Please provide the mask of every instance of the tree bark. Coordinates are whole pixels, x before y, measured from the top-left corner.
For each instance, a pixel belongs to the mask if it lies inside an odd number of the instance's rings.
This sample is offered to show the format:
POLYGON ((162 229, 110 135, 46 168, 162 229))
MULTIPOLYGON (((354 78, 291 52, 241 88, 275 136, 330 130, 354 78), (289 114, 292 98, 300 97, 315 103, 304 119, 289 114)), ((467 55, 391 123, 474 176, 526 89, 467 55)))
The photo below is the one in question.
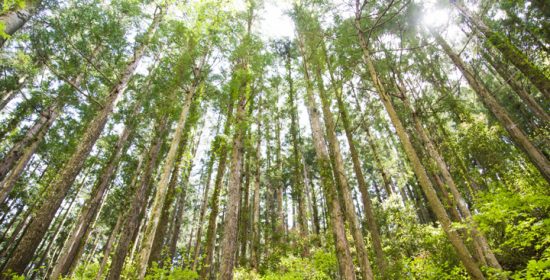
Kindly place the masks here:
POLYGON ((91 121, 75 151, 50 185, 43 201, 40 206, 38 206, 33 219, 11 258, 4 269, 4 272, 11 271, 17 273, 22 273, 32 258, 37 246, 47 230, 65 196, 69 190, 74 180, 80 171, 86 159, 95 143, 99 137, 114 107, 116 99, 120 95, 127 85, 146 50, 147 44, 157 28, 164 12, 157 13, 151 25, 146 32, 146 37, 144 41, 135 51, 133 57, 128 63, 120 79, 111 89, 102 108, 91 121))
POLYGON ((486 108, 490 111, 506 130, 515 144, 521 149, 540 172, 543 177, 550 183, 550 161, 544 156, 540 150, 535 147, 524 133, 510 117, 506 111, 498 102, 487 89, 475 76, 462 60, 451 48, 445 40, 438 34, 435 31, 431 30, 432 34, 438 43, 460 71, 477 94, 486 108))
POLYGON ((406 93, 406 89, 401 77, 397 77, 399 82, 398 87, 401 93, 405 107, 411 112, 414 125, 418 134, 430 157, 435 162, 438 169, 444 180, 442 187, 444 189, 447 187, 450 191, 452 195, 450 207, 457 208, 464 217, 465 221, 468 225, 475 243, 478 245, 482 252, 481 256, 487 264, 496 269, 502 270, 502 267, 496 258, 485 237, 477 228, 467 204, 454 181, 447 165, 441 154, 437 150, 427 131, 424 128, 418 114, 411 104, 409 99, 406 93))
POLYGON ((207 177, 205 183, 205 188, 204 188, 202 201, 199 216, 198 227, 196 237, 197 235, 196 241, 194 247, 194 255, 193 259, 192 270, 196 271, 198 265, 199 259, 199 255, 201 244, 204 216, 205 216, 208 204, 208 197, 210 188, 211 178, 213 172, 213 168, 215 157, 214 151, 211 151, 209 162, 207 166, 207 177))
MULTIPOLYGON (((43 140, 52 125, 59 116, 65 104, 61 101, 62 97, 59 97, 54 103, 42 112, 31 128, 28 129, 24 137, 13 146, 2 160, 0 164, 0 203, 2 203, 12 189, 35 152, 38 146, 43 140)), ((73 87, 79 87, 85 77, 84 73, 80 73, 69 82, 73 87)), ((100 44, 93 50, 92 57, 93 59, 100 53, 103 48, 100 44)))
POLYGON ((20 177, 33 155, 39 145, 59 113, 59 110, 52 108, 47 110, 46 115, 41 115, 37 121, 27 132, 22 140, 14 145, 3 159, 2 163, 0 165, 0 178, 3 178, 0 183, 0 203, 3 203, 8 196, 17 181, 20 177))
POLYGON ((187 191, 189 180, 191 170, 193 165, 191 163, 185 172, 183 176, 182 183, 182 189, 177 201, 176 200, 176 205, 177 205, 175 214, 173 220, 174 227, 173 227, 169 241, 168 248, 168 256, 172 264, 176 254, 177 244, 179 240, 183 217, 187 191))
POLYGON ((135 180, 139 185, 135 187, 135 191, 127 213, 120 215, 125 215, 120 237, 110 266, 109 273, 106 279, 113 280, 120 278, 121 272, 132 241, 137 234, 140 225, 141 211, 147 203, 147 197, 152 183, 151 178, 156 167, 161 147, 164 141, 164 136, 169 126, 167 123, 167 116, 163 116, 158 122, 155 128, 156 132, 151 142, 150 147, 147 153, 147 158, 143 173, 139 181, 135 180))
MULTIPOLYGON (((276 156, 275 171, 275 178, 274 183, 275 185, 273 190, 275 205, 276 212, 275 213, 275 230, 274 234, 276 238, 276 244, 278 245, 286 243, 286 221, 285 219, 283 202, 284 198, 283 182, 281 177, 283 172, 282 165, 281 141, 280 136, 281 125, 280 124, 280 119, 277 112, 275 112, 272 122, 275 124, 275 138, 276 142, 275 147, 276 156)), ((278 100, 275 102, 278 103, 278 100)))
MULTIPOLYGON (((384 185, 384 189, 388 197, 393 193, 391 180, 384 167, 381 160, 379 148, 375 143, 376 139, 372 135, 370 129, 370 123, 366 119, 362 121, 361 126, 366 135, 368 144, 373 156, 376 166, 375 168, 377 169, 382 178, 382 181, 384 185)), ((356 105, 360 112, 364 112, 360 107, 358 100, 356 105)))
MULTIPOLYGON (((351 154, 353 166, 361 195, 367 222, 367 226, 371 235, 376 256, 377 265, 383 278, 387 277, 386 271, 387 267, 382 247, 382 243, 378 226, 376 222, 374 212, 367 185, 363 174, 361 165, 351 130, 351 126, 347 110, 342 99, 342 93, 337 86, 336 82, 325 45, 322 43, 325 59, 328 67, 329 75, 334 92, 336 96, 337 103, 345 133, 351 154)), ((342 157, 339 151, 338 141, 336 137, 334 123, 330 109, 330 105, 329 96, 324 95, 325 104, 323 104, 324 110, 329 116, 329 122, 325 121, 326 124, 331 123, 331 132, 327 133, 332 139, 333 144, 337 153, 336 160, 336 166, 340 166, 342 173, 344 169, 342 157)), ((354 206, 352 202, 350 206, 354 206)), ((327 131, 329 130, 327 126, 327 131)))
POLYGON ((262 111, 263 105, 260 100, 259 111, 257 117, 257 140, 255 149, 254 180, 254 189, 252 205, 252 224, 251 257, 250 261, 251 267, 258 272, 260 260, 260 193, 261 171, 261 152, 262 134, 261 125, 262 111))
MULTIPOLYGON (((219 198, 220 194, 227 161, 228 143, 219 143, 221 146, 216 147, 219 157, 213 192, 210 202, 210 212, 206 237, 205 242, 206 247, 204 261, 201 269, 200 276, 201 279, 207 279, 212 271, 211 265, 213 260, 216 232, 216 222, 219 211, 219 198)), ((226 121, 224 126, 223 135, 228 135, 231 127, 233 111, 233 102, 230 102, 228 108, 226 121)))
POLYGON ((372 81, 385 108, 395 128, 399 138, 407 156, 411 162, 413 170, 416 175, 420 185, 427 198, 432 209, 440 222, 450 241, 467 271, 470 276, 475 279, 486 279, 466 247, 457 232, 452 229, 451 222, 429 179, 424 168, 421 163, 403 126, 391 101, 389 96, 379 78, 376 70, 372 61, 365 34, 361 28, 361 18, 360 1, 356 0, 355 26, 363 53, 363 60, 371 77, 372 81))
POLYGON ((245 131, 244 121, 246 117, 246 110, 247 100, 246 92, 249 86, 248 81, 244 79, 239 90, 238 104, 235 119, 235 133, 233 138, 230 173, 227 194, 227 208, 225 216, 224 230, 223 239, 221 245, 221 257, 224 261, 221 264, 219 277, 223 280, 228 280, 233 279, 233 272, 237 242, 238 211, 239 207, 241 184, 241 163, 243 155, 243 138, 245 131))
MULTIPOLYGON (((338 199, 338 195, 334 183, 331 170, 330 160, 322 131, 319 113, 316 107, 311 81, 307 64, 304 58, 303 65, 303 71, 306 78, 306 103, 308 114, 310 119, 310 123, 316 156, 316 160, 320 169, 321 181, 327 204, 334 238, 340 274, 343 279, 352 280, 356 279, 354 266, 349 247, 346 235, 342 210, 338 199)), ((305 52, 303 49, 303 43, 301 38, 299 38, 300 49, 302 53, 302 57, 305 57, 305 52)))
POLYGON ((379 228, 376 222, 373 208, 366 181, 363 174, 361 165, 351 130, 351 127, 347 110, 341 96, 336 92, 336 97, 340 114, 344 128, 348 143, 351 155, 354 171, 358 182, 358 186, 362 196, 362 200, 366 217, 368 229, 371 235, 376 256, 377 265, 384 279, 387 278, 387 265, 382 247, 382 243, 379 228))
POLYGON ((482 51, 482 55, 485 59, 491 66, 502 78, 519 97, 532 113, 543 122, 543 126, 546 124, 550 124, 550 117, 548 113, 541 107, 531 94, 528 93, 517 80, 501 61, 498 61, 497 58, 493 57, 486 51, 482 51))
MULTIPOLYGON (((84 176, 81 183, 78 186, 74 196, 70 200, 69 204, 64 212, 58 219, 59 221, 52 234, 49 242, 44 238, 43 242, 48 244, 44 250, 42 256, 35 264, 35 268, 33 274, 37 273, 40 267, 48 255, 52 261, 56 259, 56 251, 52 252, 51 248, 57 240, 58 236, 63 228, 64 228, 67 221, 68 215, 71 211, 77 198, 80 191, 84 185, 87 176, 84 176)), ((29 277, 34 279, 34 276, 29 277)), ((52 277, 52 279, 58 279, 53 277, 52 277)), ((46 269, 46 275, 48 274, 46 269)))
POLYGON ((106 165, 102 170, 100 178, 92 190, 90 198, 88 198, 80 212, 79 217, 75 225, 69 234, 63 247, 60 257, 57 261, 50 276, 53 279, 57 279, 61 276, 66 276, 75 264, 75 260, 81 255, 91 230, 92 221, 94 221, 99 213, 100 206, 104 198, 111 181, 116 170, 121 157, 125 152, 127 145, 131 140, 135 124, 131 123, 137 116, 141 108, 141 102, 137 101, 129 117, 126 125, 115 145, 114 149, 106 165))
POLYGON ((468 21, 479 30, 492 45, 502 53, 503 57, 516 67, 530 80, 533 85, 539 89, 541 93, 547 97, 545 98, 550 98, 550 80, 539 67, 538 67, 525 56, 522 51, 515 46, 504 36, 488 27, 480 18, 475 15, 464 6, 461 1, 452 1, 455 6, 468 21))
MULTIPOLYGON (((242 184, 243 192, 239 215, 239 225, 238 227, 240 248, 238 252, 238 258, 240 266, 243 267, 247 264, 247 251, 250 231, 249 226, 250 218, 249 220, 250 212, 249 204, 250 196, 250 186, 252 174, 250 168, 250 161, 251 161, 249 153, 247 153, 243 161, 245 166, 244 169, 243 177, 246 176, 244 184, 242 184)), ((251 141, 250 137, 248 137, 248 141, 251 141)))
POLYGON ((158 225, 162 212, 168 190, 168 186, 172 169, 175 161, 178 148, 183 133, 183 129, 187 120, 189 109, 190 108, 197 84, 196 83, 188 90, 175 132, 171 142, 169 151, 161 173, 160 181, 156 189, 156 192, 150 214, 149 221, 145 230, 141 248, 138 266, 139 280, 143 279, 145 276, 149 262, 149 258, 158 225))
POLYGON ((304 159, 301 163, 302 166, 304 183, 304 185, 306 188, 306 194, 310 202, 310 210, 312 215, 313 221, 312 225, 314 229, 312 229, 315 234, 319 235, 321 230, 321 225, 318 208, 317 195, 315 190, 315 186, 313 182, 310 178, 308 169, 304 159))
MULTIPOLYGON (((0 16, 0 23, 4 24, 4 28, 3 32, 10 36, 14 34, 24 26, 32 16, 36 13, 38 8, 41 4, 41 0, 26 0, 24 8, 13 10, 6 13, 0 16)), ((0 36, 0 49, 3 47, 7 40, 5 37, 0 36)))
POLYGON ((329 97, 325 90, 319 65, 315 69, 318 88, 321 101, 326 133, 329 145, 329 150, 334 176, 336 180, 336 185, 341 196, 345 218, 350 226, 355 243, 359 265, 363 279, 374 279, 371 265, 366 250, 364 239, 354 206, 350 190, 345 172, 344 162, 337 137, 335 131, 335 125, 333 115, 330 109, 330 104, 329 97))
POLYGON ((17 96, 18 92, 17 90, 10 90, 3 96, 0 102, 0 112, 17 96))
POLYGON ((123 222, 123 216, 125 215, 119 215, 119 216, 115 225, 112 231, 104 248, 103 257, 98 270, 95 280, 99 280, 102 279, 103 271, 104 271, 108 261, 112 248, 117 236, 123 222))
MULTIPOLYGON (((304 182, 304 178, 302 175, 302 167, 300 143, 299 138, 299 125, 297 109, 295 97, 294 81, 292 75, 291 50, 290 45, 288 45, 286 51, 286 59, 287 81, 289 88, 289 94, 288 101, 290 109, 290 116, 291 122, 290 131, 292 144, 292 148, 294 184, 293 189, 295 193, 295 198, 298 203, 298 223, 300 226, 300 232, 303 238, 307 237, 309 231, 307 219, 307 205, 304 194, 306 188, 304 182)), ((304 254, 307 254, 308 248, 304 248, 304 254)))
MULTIPOLYGON (((154 238, 148 263, 148 266, 155 262, 162 261, 161 256, 167 231, 167 227, 170 216, 170 210, 172 207, 176 194, 176 187, 178 183, 182 157, 188 142, 189 132, 190 131, 186 130, 178 145, 178 150, 176 154, 176 158, 173 165, 168 185, 168 189, 157 229, 154 238)), ((163 262, 159 263, 159 267, 163 267, 163 262)), ((187 124, 185 128, 190 128, 187 124)), ((173 211, 175 216, 175 211, 173 211)))

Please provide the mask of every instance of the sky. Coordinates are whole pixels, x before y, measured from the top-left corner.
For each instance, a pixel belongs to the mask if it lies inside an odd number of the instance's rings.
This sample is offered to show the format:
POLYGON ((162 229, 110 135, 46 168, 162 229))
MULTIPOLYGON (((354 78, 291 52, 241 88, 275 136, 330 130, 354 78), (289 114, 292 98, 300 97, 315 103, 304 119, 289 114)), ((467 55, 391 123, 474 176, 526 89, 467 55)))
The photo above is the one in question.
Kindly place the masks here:
POLYGON ((291 19, 285 12, 292 8, 291 2, 287 0, 283 0, 277 1, 270 0, 265 3, 262 13, 260 15, 259 29, 259 33, 268 38, 282 38, 286 37, 293 38, 295 30, 294 25, 291 19))

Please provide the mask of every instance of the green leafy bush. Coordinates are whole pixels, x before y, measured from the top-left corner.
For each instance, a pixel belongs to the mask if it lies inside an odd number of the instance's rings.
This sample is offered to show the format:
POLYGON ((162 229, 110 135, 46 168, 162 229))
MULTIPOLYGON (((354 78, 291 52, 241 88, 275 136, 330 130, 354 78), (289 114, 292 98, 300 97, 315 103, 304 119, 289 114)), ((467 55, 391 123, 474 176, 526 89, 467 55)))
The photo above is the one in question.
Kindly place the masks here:
POLYGON ((322 250, 312 250, 311 254, 309 258, 302 258, 291 255, 281 257, 276 265, 272 269, 268 270, 265 274, 261 275, 255 271, 248 270, 243 268, 235 269, 234 276, 236 280, 305 280, 316 280, 335 279, 337 275, 338 267, 336 256, 333 253, 322 250))
POLYGON ((492 246, 501 264, 505 270, 526 272, 526 270, 533 269, 545 264, 545 257, 547 260, 550 243, 550 197, 545 195, 525 193, 521 194, 504 190, 498 190, 493 193, 487 193, 480 197, 480 213, 475 216, 480 228, 489 238, 492 242, 492 246))
POLYGON ((150 267, 148 273, 145 278, 147 280, 155 280, 159 279, 168 280, 193 280, 199 278, 197 272, 190 270, 177 267, 171 270, 159 267, 157 263, 153 263, 152 267, 150 267))
MULTIPOLYGON (((320 270, 316 267, 315 262, 310 259, 304 258, 300 258, 292 256, 288 256, 281 259, 278 267, 276 272, 269 272, 261 279, 268 280, 295 280, 302 279, 306 280, 308 279, 313 280, 332 279, 326 274, 320 270)), ((327 264, 326 258, 322 257, 325 255, 317 255, 317 264, 319 264, 325 269, 327 269, 323 266, 327 264)))

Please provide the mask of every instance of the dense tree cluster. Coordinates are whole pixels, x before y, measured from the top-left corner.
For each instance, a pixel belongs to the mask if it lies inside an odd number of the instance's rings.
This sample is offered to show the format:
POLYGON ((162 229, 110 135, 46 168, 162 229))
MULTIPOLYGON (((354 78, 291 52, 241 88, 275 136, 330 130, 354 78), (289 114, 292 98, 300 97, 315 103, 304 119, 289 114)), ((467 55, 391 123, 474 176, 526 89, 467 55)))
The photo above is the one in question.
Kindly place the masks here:
POLYGON ((540 0, 467 1, 353 0, 340 1, 310 0, 284 2, 285 14, 295 30, 283 38, 262 34, 262 25, 271 24, 265 1, 83 0, 4 0, 0 8, 0 279, 475 279, 550 279, 550 5, 540 0))

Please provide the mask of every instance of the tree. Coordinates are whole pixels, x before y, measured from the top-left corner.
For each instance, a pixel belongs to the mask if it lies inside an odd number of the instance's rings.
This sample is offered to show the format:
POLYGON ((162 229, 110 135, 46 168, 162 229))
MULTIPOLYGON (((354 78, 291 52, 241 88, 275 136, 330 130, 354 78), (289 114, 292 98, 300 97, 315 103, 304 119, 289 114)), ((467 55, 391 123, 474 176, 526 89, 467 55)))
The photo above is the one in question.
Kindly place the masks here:
POLYGON ((547 270, 550 202, 547 173, 548 157, 547 93, 544 89, 548 57, 548 16, 541 1, 481 1, 478 6, 458 0, 448 4, 413 1, 354 1, 351 6, 329 0, 275 5, 267 1, 222 2, 213 0, 184 3, 169 1, 116 0, 106 5, 100 0, 66 2, 5 0, 0 11, 0 43, 10 42, 0 54, 0 279, 24 278, 71 279, 459 279, 543 279, 547 270), (10 39, 6 22, 19 24, 10 39))
POLYGON ((50 185, 51 187, 43 201, 43 204, 37 207, 36 215, 34 217, 7 265, 5 266, 4 271, 12 271, 18 273, 22 273, 30 260, 32 253, 47 229, 65 195, 82 167, 85 158, 89 153, 97 140, 107 121, 109 115, 113 109, 115 101, 127 85, 146 49, 148 42, 155 32, 159 25, 165 10, 164 8, 160 8, 156 11, 154 20, 146 33, 147 35, 144 41, 136 50, 133 56, 129 61, 126 68, 117 84, 112 87, 102 109, 91 122, 82 138, 83 140, 79 146, 66 164, 64 168, 50 185))
POLYGON ((2 48, 9 37, 13 35, 26 24, 29 20, 37 11, 41 5, 42 1, 38 0, 27 0, 25 1, 8 1, 4 4, 2 14, 0 14, 0 48, 2 48))

